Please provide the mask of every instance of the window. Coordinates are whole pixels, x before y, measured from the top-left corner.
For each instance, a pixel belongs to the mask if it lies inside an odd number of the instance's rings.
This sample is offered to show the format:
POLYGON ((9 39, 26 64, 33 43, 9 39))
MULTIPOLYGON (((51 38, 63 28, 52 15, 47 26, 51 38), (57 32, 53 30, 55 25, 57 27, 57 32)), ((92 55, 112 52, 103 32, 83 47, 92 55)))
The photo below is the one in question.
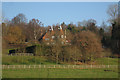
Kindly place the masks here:
POLYGON ((49 38, 45 38, 46 41, 50 39, 49 38))
POLYGON ((49 43, 46 44, 49 45, 49 43))
POLYGON ((61 35, 61 38, 63 38, 63 35, 61 35))
POLYGON ((64 44, 63 40, 61 43, 64 44))
POLYGON ((51 44, 56 44, 54 42, 51 44))
POLYGON ((56 38, 54 37, 56 36, 52 36, 52 39, 56 38))

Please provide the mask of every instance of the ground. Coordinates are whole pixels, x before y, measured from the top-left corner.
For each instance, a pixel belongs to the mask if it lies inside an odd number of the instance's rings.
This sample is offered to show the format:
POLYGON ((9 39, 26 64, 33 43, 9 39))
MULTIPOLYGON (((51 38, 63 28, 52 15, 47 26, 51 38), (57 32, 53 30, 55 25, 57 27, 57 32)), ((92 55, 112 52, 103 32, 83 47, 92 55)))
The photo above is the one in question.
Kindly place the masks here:
POLYGON ((7 69, 3 70, 3 78, 118 78, 118 70, 116 69, 52 69, 54 68, 50 69, 46 68, 47 69, 42 68, 40 69, 7 69))
MULTIPOLYGON (((21 69, 17 68, 13 69, 9 68, 11 69, 3 69, 2 72, 2 77, 5 78, 118 78, 118 68, 97 68, 89 69, 91 68, 83 69, 77 69, 65 68, 67 69, 61 68, 29 68, 31 69, 25 68, 26 69, 22 68, 21 69)), ((1 64, 6 65, 41 65, 39 64, 44 65, 56 65, 56 63, 48 60, 49 59, 47 59, 43 57, 26 56, 3 56, 3 63, 1 64)), ((95 63, 95 65, 118 65, 118 58, 99 58, 94 61, 95 63)), ((58 64, 61 65, 69 65, 67 64, 58 64)), ((71 63, 70 65, 72 65, 71 63)))

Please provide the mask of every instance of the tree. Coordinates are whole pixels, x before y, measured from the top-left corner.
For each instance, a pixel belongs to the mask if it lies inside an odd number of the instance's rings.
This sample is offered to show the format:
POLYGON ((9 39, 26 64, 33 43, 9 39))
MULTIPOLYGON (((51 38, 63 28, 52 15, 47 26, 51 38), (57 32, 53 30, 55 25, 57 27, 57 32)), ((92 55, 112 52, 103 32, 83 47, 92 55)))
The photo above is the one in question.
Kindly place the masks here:
POLYGON ((12 27, 14 26, 10 26, 9 28, 9 32, 8 30, 6 37, 5 35, 5 39, 9 42, 8 43, 12 44, 23 43, 25 41, 25 37, 26 36, 22 35, 22 31, 20 27, 16 26, 12 27))
POLYGON ((87 26, 94 25, 96 25, 96 20, 92 19, 89 19, 87 22, 87 26))
POLYGON ((12 19, 11 23, 14 24, 18 25, 19 24, 24 24, 28 21, 27 20, 24 14, 21 13, 19 14, 15 17, 12 19))
POLYGON ((80 50, 77 46, 73 45, 68 45, 70 46, 65 46, 64 51, 65 53, 63 57, 64 61, 65 63, 65 61, 68 62, 74 62, 75 65, 78 61, 79 59, 80 61, 81 55, 80 57, 81 53, 80 55, 80 50))
POLYGON ((95 33, 99 33, 98 32, 96 25, 96 20, 92 19, 89 19, 87 23, 87 29, 95 33))
POLYGON ((111 42, 111 46, 113 53, 118 53, 119 55, 120 51, 120 25, 119 20, 120 18, 118 12, 118 5, 116 4, 112 5, 110 5, 107 11, 107 12, 110 17, 110 19, 109 20, 112 25, 112 29, 111 42))
POLYGON ((104 21, 103 21, 100 27, 106 32, 109 32, 109 28, 104 21))
POLYGON ((111 38, 112 42, 112 46, 111 46, 114 53, 115 53, 119 54, 120 52, 120 24, 116 23, 114 24, 112 24, 112 34, 111 38))
POLYGON ((8 30, 9 29, 7 25, 6 27, 6 23, 2 23, 2 30, 1 31, 2 35, 1 34, 0 36, 2 36, 2 47, 4 49, 5 49, 9 46, 7 45, 8 43, 6 41, 5 37, 7 36, 8 30))
POLYGON ((27 28, 28 30, 29 35, 28 35, 30 39, 30 40, 34 40, 35 42, 40 38, 42 31, 41 27, 42 23, 37 19, 33 19, 31 20, 30 20, 27 28))
POLYGON ((109 6, 107 12, 110 17, 109 21, 111 22, 109 23, 115 23, 113 22, 117 21, 118 15, 118 4, 113 4, 109 6))
POLYGON ((66 25, 64 21, 61 25, 64 31, 65 28, 66 30, 66 25))
POLYGON ((75 34, 77 31, 76 26, 72 24, 69 24, 67 27, 67 29, 71 32, 73 33, 71 34, 75 34))
POLYGON ((60 61, 65 62, 70 62, 70 53, 66 52, 70 50, 68 48, 70 47, 67 46, 62 46, 61 50, 61 54, 60 52, 59 57, 60 61))
POLYGON ((73 45, 72 47, 72 51, 73 50, 71 55, 74 61, 75 66, 78 61, 79 59, 80 61, 82 56, 81 51, 77 45, 73 45))
MULTIPOLYGON (((60 38, 56 37, 55 37, 54 41, 55 39, 55 44, 52 45, 52 52, 54 55, 56 60, 56 64, 58 64, 59 58, 60 53, 62 53, 62 43, 60 42, 62 42, 60 38)), ((55 35, 58 36, 60 34, 55 35)))
POLYGON ((81 25, 81 26, 86 27, 87 27, 88 21, 87 20, 83 20, 81 23, 80 21, 81 25))
POLYGON ((111 39, 111 35, 110 35, 107 33, 105 33, 102 38, 101 41, 103 47, 106 48, 111 48, 111 43, 112 45, 111 39))
POLYGON ((101 39, 104 35, 104 29, 102 28, 99 29, 99 34, 101 37, 101 39))
POLYGON ((79 27, 81 26, 81 22, 76 23, 78 24, 78 28, 79 27))
POLYGON ((56 45, 52 45, 52 54, 53 56, 52 57, 56 60, 56 64, 58 64, 59 58, 60 52, 61 54, 62 46, 58 44, 54 44, 56 45))
POLYGON ((91 60, 96 58, 97 57, 101 57, 100 51, 101 53, 102 49, 102 48, 100 40, 97 36, 98 35, 94 35, 96 34, 90 31, 84 31, 80 32, 77 36, 78 36, 77 39, 77 43, 79 46, 81 50, 82 54, 83 61, 84 60, 91 60))

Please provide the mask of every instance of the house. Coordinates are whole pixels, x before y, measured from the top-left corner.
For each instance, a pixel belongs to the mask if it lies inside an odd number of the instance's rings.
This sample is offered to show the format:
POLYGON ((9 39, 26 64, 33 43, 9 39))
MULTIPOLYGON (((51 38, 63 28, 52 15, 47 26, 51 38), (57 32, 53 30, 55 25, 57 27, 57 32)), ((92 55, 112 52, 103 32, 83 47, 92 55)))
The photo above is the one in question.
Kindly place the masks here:
POLYGON ((57 43, 59 41, 61 44, 66 45, 64 44, 69 44, 70 42, 70 40, 67 40, 66 31, 66 29, 63 29, 62 26, 56 26, 52 27, 54 26, 49 26, 49 27, 44 36, 42 37, 43 41, 44 42, 48 45, 57 43))

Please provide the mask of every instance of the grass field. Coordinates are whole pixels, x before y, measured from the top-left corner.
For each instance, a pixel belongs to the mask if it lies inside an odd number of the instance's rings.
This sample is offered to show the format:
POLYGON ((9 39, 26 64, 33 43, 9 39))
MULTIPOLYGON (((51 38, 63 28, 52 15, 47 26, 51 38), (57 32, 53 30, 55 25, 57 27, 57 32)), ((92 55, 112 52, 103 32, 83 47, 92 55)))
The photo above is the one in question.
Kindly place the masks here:
MULTIPOLYGON (((23 64, 28 65, 41 64, 46 65, 48 65, 57 64, 53 61, 49 60, 45 57, 33 56, 9 56, 6 55, 2 56, 2 64, 5 65, 22 65, 20 64, 25 65, 23 64)), ((94 64, 101 65, 118 65, 118 58, 99 58, 93 61, 94 62, 96 63, 94 64)), ((67 63, 63 63, 61 64, 65 64, 67 63)), ((68 62, 67 64, 69 64, 68 62)))
POLYGON ((106 65, 118 65, 118 62, 119 58, 100 58, 96 59, 96 61, 97 64, 106 65))
MULTIPOLYGON (((118 69, 116 68, 101 68, 97 69, 99 68, 93 69, 68 69, 70 68, 64 69, 60 69, 54 68, 56 69, 52 68, 51 69, 49 68, 37 68, 33 69, 35 68, 26 69, 22 68, 23 69, 14 68, 16 69, 3 69, 2 72, 2 77, 5 78, 118 78, 118 69)), ((5 65, 40 65, 38 64, 45 65, 55 65, 56 63, 51 61, 44 57, 40 57, 28 56, 3 56, 2 60, 2 64, 5 65)), ((99 58, 94 61, 96 65, 118 65, 118 58, 99 58)), ((67 65, 63 63, 64 64, 58 64, 61 65, 67 65)))
POLYGON ((48 65, 52 64, 56 64, 56 63, 51 61, 44 57, 34 56, 6 56, 6 55, 2 57, 2 64, 7 65, 16 65, 20 64, 20 65, 22 64, 25 65, 23 64, 27 65, 40 64, 48 65))
POLYGON ((45 68, 47 69, 41 68, 39 69, 4 69, 2 74, 3 76, 3 78, 118 78, 118 70, 116 69, 51 69, 45 68), (104 71, 107 70, 109 71, 104 71))

